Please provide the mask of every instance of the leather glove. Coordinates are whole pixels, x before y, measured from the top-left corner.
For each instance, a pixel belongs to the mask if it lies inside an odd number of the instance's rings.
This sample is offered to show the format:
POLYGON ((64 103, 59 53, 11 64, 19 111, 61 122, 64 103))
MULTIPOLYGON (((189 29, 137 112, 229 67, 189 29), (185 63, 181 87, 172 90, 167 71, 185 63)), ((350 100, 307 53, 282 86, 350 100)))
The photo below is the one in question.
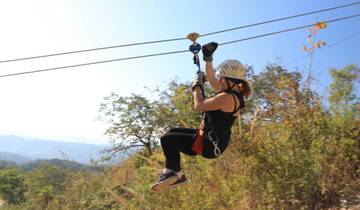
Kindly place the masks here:
POLYGON ((210 43, 203 45, 202 48, 203 60, 205 61, 209 61, 210 63, 213 59, 213 54, 217 48, 218 47, 218 43, 214 42, 210 42, 210 43))
POLYGON ((202 88, 204 85, 205 80, 205 76, 204 72, 200 71, 199 70, 196 74, 195 80, 193 85, 192 86, 192 91, 194 91, 196 87, 196 86, 200 86, 202 88))
POLYGON ((205 79, 205 73, 203 71, 199 71, 196 73, 195 82, 196 83, 197 83, 201 85, 202 86, 204 85, 205 79))

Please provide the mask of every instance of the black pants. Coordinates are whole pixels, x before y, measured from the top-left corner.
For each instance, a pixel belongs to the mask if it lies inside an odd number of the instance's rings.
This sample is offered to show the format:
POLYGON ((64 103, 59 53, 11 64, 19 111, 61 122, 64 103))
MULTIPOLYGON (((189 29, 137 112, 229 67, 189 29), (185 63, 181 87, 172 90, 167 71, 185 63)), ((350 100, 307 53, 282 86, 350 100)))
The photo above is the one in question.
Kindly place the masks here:
MULTIPOLYGON (((192 150, 192 146, 195 140, 197 130, 189 128, 172 128, 160 138, 162 147, 166 160, 165 167, 173 170, 177 172, 181 170, 180 161, 180 152, 191 156, 195 156, 197 154, 192 150)), ((204 137, 203 152, 202 156, 206 158, 215 158, 214 152, 214 147, 207 137, 204 137)), ((221 153, 226 149, 220 147, 221 153)))

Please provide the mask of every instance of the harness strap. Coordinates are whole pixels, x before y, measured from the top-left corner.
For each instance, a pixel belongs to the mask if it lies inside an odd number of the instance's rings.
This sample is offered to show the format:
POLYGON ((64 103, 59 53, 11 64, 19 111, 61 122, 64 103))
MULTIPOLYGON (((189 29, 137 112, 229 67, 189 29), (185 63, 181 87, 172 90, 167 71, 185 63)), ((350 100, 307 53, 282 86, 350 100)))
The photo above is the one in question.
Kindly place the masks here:
POLYGON ((199 128, 196 134, 195 139, 195 140, 192 146, 192 150, 197 154, 195 155, 201 155, 203 150, 203 142, 205 134, 205 133, 204 129, 200 128, 200 130, 199 128))
POLYGON ((240 104, 239 109, 239 110, 243 108, 245 108, 245 106, 244 95, 241 93, 235 92, 235 96, 236 94, 239 99, 240 104))
POLYGON ((242 94, 239 94, 235 92, 231 92, 230 94, 231 94, 234 100, 234 109, 232 113, 233 114, 237 113, 240 109, 244 108, 244 103, 242 94), (235 96, 239 99, 239 101, 240 105, 238 106, 237 107, 237 102, 235 96))
POLYGON ((235 96, 231 93, 230 93, 234 100, 234 109, 232 113, 233 114, 235 114, 238 110, 239 108, 237 106, 237 102, 235 96))
POLYGON ((238 93, 233 91, 223 91, 229 94, 233 97, 234 101, 234 109, 232 113, 233 114, 237 113, 239 110, 245 107, 244 103, 244 99, 242 93, 238 93), (237 106, 237 102, 235 96, 239 99, 239 103, 240 103, 239 107, 237 106))

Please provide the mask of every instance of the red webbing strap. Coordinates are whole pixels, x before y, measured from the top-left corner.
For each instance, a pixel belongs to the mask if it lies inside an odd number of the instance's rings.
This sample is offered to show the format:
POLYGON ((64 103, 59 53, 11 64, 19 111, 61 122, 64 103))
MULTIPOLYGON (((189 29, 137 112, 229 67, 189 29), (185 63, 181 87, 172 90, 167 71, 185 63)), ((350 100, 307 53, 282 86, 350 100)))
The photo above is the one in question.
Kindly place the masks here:
POLYGON ((205 133, 203 129, 198 129, 192 148, 193 151, 196 152, 197 155, 201 155, 203 150, 203 141, 205 133))

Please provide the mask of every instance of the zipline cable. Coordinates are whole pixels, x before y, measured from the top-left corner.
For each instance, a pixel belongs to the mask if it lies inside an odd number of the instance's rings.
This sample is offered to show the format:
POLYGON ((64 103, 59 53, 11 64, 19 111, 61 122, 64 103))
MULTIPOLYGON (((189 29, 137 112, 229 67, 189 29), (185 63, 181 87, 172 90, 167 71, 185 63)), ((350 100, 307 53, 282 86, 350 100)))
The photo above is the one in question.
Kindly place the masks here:
MULTIPOLYGON (((273 35, 277 34, 282 33, 288 32, 305 28, 311 27, 315 24, 308 24, 310 25, 306 25, 298 27, 282 30, 265 34, 260 35, 246 38, 242 39, 235 40, 227 42, 225 42, 218 45, 225 45, 234 43, 238 42, 245 41, 262 37, 273 35)), ((339 21, 356 17, 360 16, 360 14, 355 14, 357 15, 353 15, 336 19, 331 20, 327 21, 324 22, 329 23, 330 23, 339 21)))
POLYGON ((31 71, 26 72, 22 72, 10 74, 0 75, 0 77, 7 77, 21 75, 25 74, 38 73, 42 72, 58 70, 62 69, 78 67, 92 65, 106 63, 119 61, 136 59, 149 57, 165 55, 172 54, 176 54, 181 53, 188 52, 188 50, 179 50, 181 51, 176 51, 168 52, 153 54, 136 56, 123 58, 108 60, 94 62, 79 64, 72 65, 66 66, 57 67, 44 69, 31 71))
MULTIPOLYGON (((180 51, 175 51, 160 53, 144 55, 129 57, 122 58, 109 60, 99 61, 87 63, 64 66, 57 67, 38 70, 8 74, 0 75, 0 78, 4 77, 8 77, 22 75, 27 74, 38 73, 42 72, 58 70, 62 69, 78 67, 92 65, 106 63, 120 61, 136 59, 150 57, 166 55, 173 54, 177 54, 181 53, 188 52, 188 50, 178 50, 180 51)), ((288 32, 305 28, 313 26, 315 24, 310 24, 308 25, 302 26, 284 30, 269 33, 260 35, 232 41, 221 43, 218 45, 226 45, 249 40, 267 36, 288 32)), ((329 23, 330 23, 339 21, 352 18, 359 17, 360 15, 360 14, 356 14, 349 16, 340 18, 327 21, 324 22, 329 23)))
POLYGON ((276 22, 289 19, 305 16, 313 14, 325 12, 342 8, 347 7, 354 6, 360 4, 360 2, 356 2, 352 3, 335 7, 325 9, 309 12, 291 16, 275 19, 270 20, 252 24, 236 27, 219 31, 208 33, 199 36, 202 37, 217 34, 235 30, 251 27, 266 24, 276 22))
MULTIPOLYGON (((41 55, 28 57, 10 59, 6 60, 0 60, 0 63, 5 63, 19 61, 49 57, 64 55, 71 54, 87 52, 94 51, 104 50, 116 48, 127 47, 133 46, 150 44, 166 42, 178 41, 187 39, 186 37, 182 37, 180 38, 175 38, 159 40, 150 41, 133 43, 118 45, 103 47, 95 48, 80 50, 72 51, 57 53, 41 55)), ((213 32, 207 33, 200 35, 200 37, 203 37, 221 33, 252 27, 280 21, 295 18, 309 15, 313 14, 320 13, 347 7, 355 6, 360 4, 360 1, 356 2, 355 2, 348 4, 338 6, 324 9, 315 11, 308 12, 300 14, 285 17, 256 23, 232 28, 213 32)))

